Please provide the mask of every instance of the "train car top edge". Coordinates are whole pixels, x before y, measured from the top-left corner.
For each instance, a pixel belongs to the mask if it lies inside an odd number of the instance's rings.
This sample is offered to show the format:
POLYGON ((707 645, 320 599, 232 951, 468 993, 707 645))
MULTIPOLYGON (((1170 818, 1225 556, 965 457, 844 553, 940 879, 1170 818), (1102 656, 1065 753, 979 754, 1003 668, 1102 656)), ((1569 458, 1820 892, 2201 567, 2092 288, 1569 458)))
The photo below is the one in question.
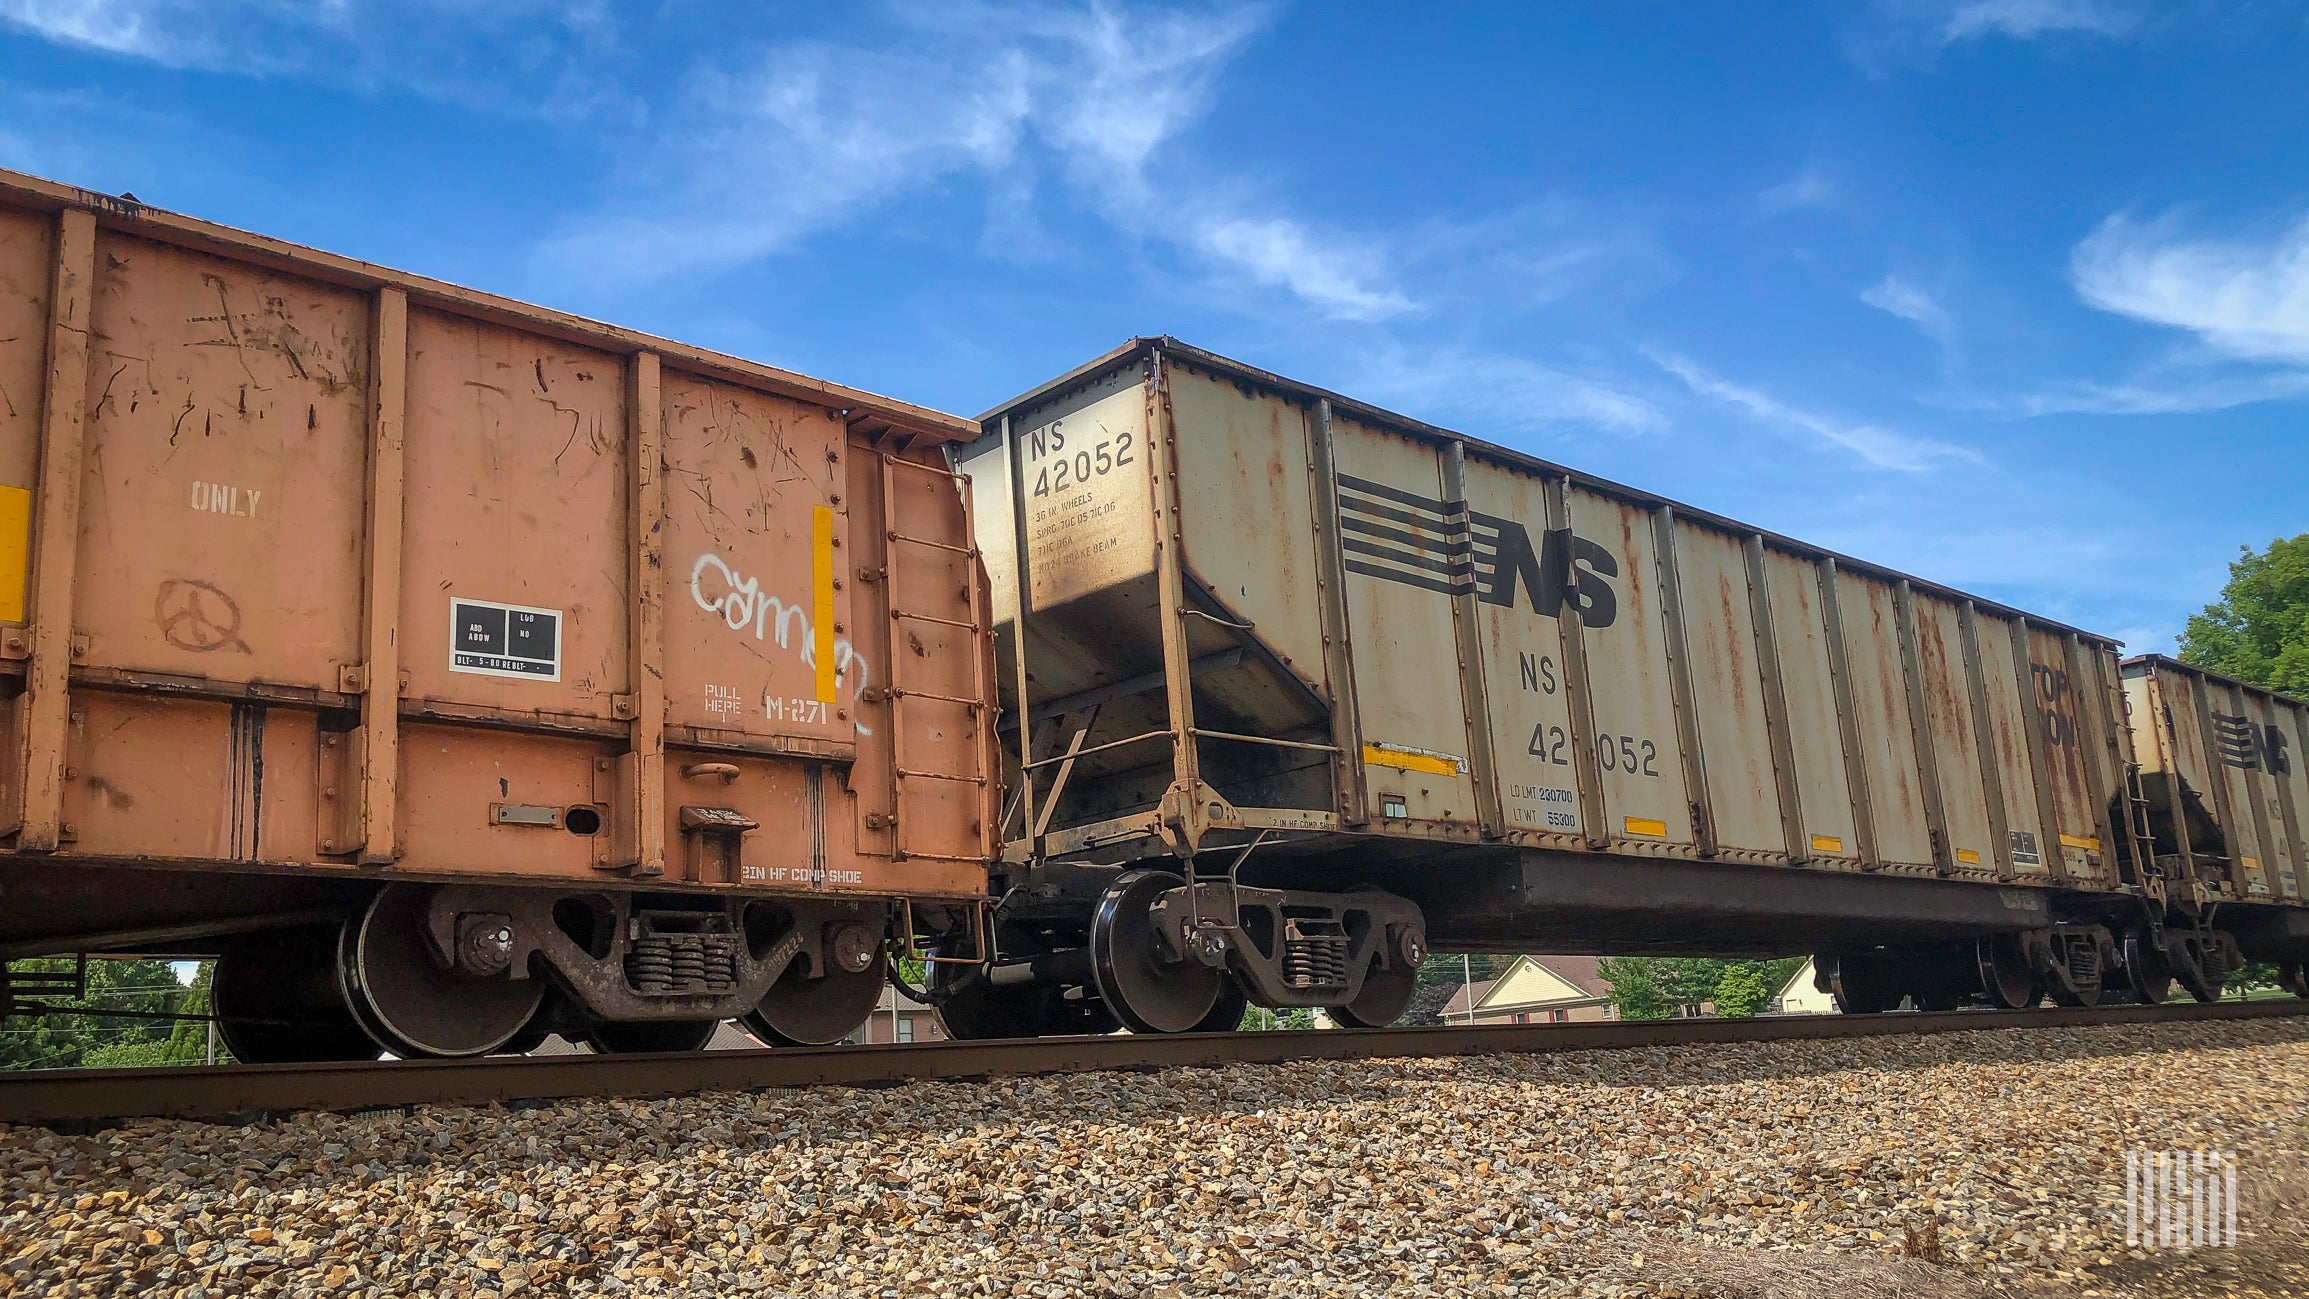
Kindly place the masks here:
POLYGON ((849 413, 851 424, 870 432, 887 431, 929 443, 969 440, 979 433, 973 421, 916 404, 566 312, 333 253, 156 207, 130 197, 108 195, 0 168, 0 205, 50 213, 71 209, 91 211, 100 227, 196 251, 218 254, 329 283, 366 291, 397 287, 421 305, 510 325, 566 341, 619 353, 655 352, 666 365, 849 413))
POLYGON ((1150 352, 1158 352, 1234 379, 1305 401, 1329 401, 1334 411, 1417 438, 1444 444, 1459 443, 1469 451, 1511 467, 1613 495, 1649 507, 1668 506, 1680 518, 1760 538, 1764 543, 1809 556, 1832 559, 1838 567, 1896 582, 1905 581, 1915 590, 1961 602, 2111 648, 2122 648, 2121 640, 1810 542, 1428 422, 1194 346, 1169 335, 1142 335, 978 415, 981 432, 995 432, 1000 420, 1090 382, 1150 352))
POLYGON ((2187 662, 2169 655, 2154 652, 2125 657, 2119 665, 2124 670, 2140 669, 2167 670, 2188 674, 2219 684, 2236 688, 2300 707, 2309 708, 2309 699, 2187 662))

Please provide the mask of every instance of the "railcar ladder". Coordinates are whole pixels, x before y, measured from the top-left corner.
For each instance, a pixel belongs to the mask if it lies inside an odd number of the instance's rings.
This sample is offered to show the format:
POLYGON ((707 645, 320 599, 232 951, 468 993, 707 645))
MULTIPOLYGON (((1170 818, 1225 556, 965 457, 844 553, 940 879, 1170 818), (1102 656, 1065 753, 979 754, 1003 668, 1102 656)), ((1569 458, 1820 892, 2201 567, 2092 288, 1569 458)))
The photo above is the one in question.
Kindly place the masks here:
POLYGON ((893 860, 989 861, 995 854, 996 818, 987 814, 984 793, 991 776, 985 700, 989 685, 985 644, 989 623, 987 595, 975 571, 981 555, 974 544, 960 545, 900 532, 895 521, 897 472, 903 469, 950 481, 960 498, 964 535, 975 539, 968 476, 880 451, 884 537, 886 545, 883 576, 891 621, 889 702, 893 860), (980 793, 974 819, 981 843, 978 855, 923 851, 909 846, 906 792, 909 780, 972 784, 980 793), (905 654, 896 633, 909 622, 952 628, 968 634, 965 649, 971 665, 972 694, 965 697, 908 688, 904 675, 905 654), (974 772, 950 772, 911 768, 907 757, 905 707, 914 699, 963 708, 971 720, 974 772), (900 609, 900 554, 907 545, 960 555, 965 565, 961 590, 969 607, 967 618, 960 620, 900 609))

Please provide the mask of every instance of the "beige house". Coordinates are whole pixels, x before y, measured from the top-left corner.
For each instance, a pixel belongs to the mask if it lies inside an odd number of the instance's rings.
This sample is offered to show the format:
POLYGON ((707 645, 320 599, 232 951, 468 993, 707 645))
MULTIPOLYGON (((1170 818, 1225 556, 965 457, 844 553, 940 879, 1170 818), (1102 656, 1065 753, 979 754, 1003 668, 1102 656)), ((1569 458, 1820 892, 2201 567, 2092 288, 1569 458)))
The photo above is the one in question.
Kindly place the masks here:
POLYGON ((1599 958, 1591 956, 1519 956, 1502 976, 1463 987, 1442 1010, 1443 1023, 1508 1024, 1587 1022, 1617 1018, 1617 1012, 1608 999, 1611 985, 1598 974, 1599 958))
POLYGON ((1779 1013, 1796 1014, 1830 1014, 1838 1012, 1831 995, 1815 988, 1816 967, 1813 961, 1808 959, 1778 991, 1770 1007, 1779 1013))

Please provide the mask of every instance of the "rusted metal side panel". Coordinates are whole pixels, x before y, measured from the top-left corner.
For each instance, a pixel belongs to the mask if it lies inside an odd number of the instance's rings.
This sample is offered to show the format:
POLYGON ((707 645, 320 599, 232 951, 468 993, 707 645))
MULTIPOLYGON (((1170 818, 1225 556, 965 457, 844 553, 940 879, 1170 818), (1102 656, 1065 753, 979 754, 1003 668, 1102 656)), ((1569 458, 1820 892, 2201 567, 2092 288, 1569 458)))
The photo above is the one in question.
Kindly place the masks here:
POLYGON ((1455 587, 1473 580, 1463 505, 1446 500, 1439 461, 1433 447, 1348 420, 1333 420, 1357 705, 1363 730, 1365 768, 1375 819, 1450 824, 1473 831, 1477 813, 1449 599, 1455 587))
POLYGON ((1751 608, 1746 557, 1740 540, 1715 529, 1679 522, 1676 535, 1676 554, 1698 729, 1719 856, 1732 860, 1781 863, 1787 861, 1786 838, 1781 822, 1771 732, 1751 608))
MULTIPOLYGON (((412 308, 409 325, 408 492, 402 635, 410 698, 445 714, 466 710, 541 715, 618 727, 612 699, 628 682, 623 614, 627 600, 624 366, 614 357, 505 328, 412 308), (458 598, 555 618, 559 658, 552 671, 508 676, 482 665, 459 664, 451 604, 458 598)), ((545 645, 512 646, 541 656, 545 645)))
POLYGON ((1980 749, 1965 652, 1962 609, 1936 597, 1919 594, 1913 600, 1921 691, 1938 770, 1950 870, 1959 875, 1994 875, 1998 854, 1988 800, 1988 782, 1980 761, 1980 749))
POLYGON ((2037 722, 2044 744, 2045 778, 2052 792, 2056 839, 2067 876, 2088 880, 2099 876, 2106 853, 2103 823, 2106 814, 2095 788, 2079 710, 2095 702, 2079 684, 2069 666, 2067 642, 2059 633, 2031 624, 2028 633, 2037 722))
POLYGON ((2254 813, 2255 789, 2250 775, 2259 769, 2261 738, 2243 713, 2235 684, 2176 667, 2159 672, 2175 712, 2175 726, 2195 732, 2196 745, 2183 747, 2185 772, 2196 770, 2188 785, 2206 798, 2228 848, 2234 883, 2240 894, 2250 897, 2271 895, 2268 848, 2254 813))
POLYGON ((32 584, 29 591, 30 655, 20 709, 16 848, 33 852, 55 852, 71 834, 62 814, 67 767, 66 734, 71 661, 80 648, 75 637, 75 573, 82 522, 84 454, 93 302, 96 280, 96 228, 90 213, 67 210, 59 215, 52 256, 48 321, 40 334, 46 359, 39 427, 38 478, 33 497, 32 584))
POLYGON ((1767 547, 1765 569, 1775 637, 1785 689, 1790 741, 1804 824, 1804 839, 1815 862, 1854 864, 1860 859, 1860 845, 1847 775, 1825 619, 1820 606, 1818 572, 1810 561, 1767 547))
POLYGON ((652 886, 968 897, 983 891, 998 778, 990 745, 989 607, 960 482, 945 467, 939 442, 958 431, 859 394, 733 363, 671 368, 626 334, 443 289, 412 305, 410 285, 296 249, 120 209, 65 206, 59 216, 0 209, 0 663, 29 658, 21 702, 0 724, 16 850, 221 868, 390 869, 401 875, 652 882, 652 886), (849 518, 861 503, 875 535, 871 562, 858 564, 849 518), (871 651, 853 623, 876 618, 871 651))
MULTIPOLYGON (((1317 582, 1306 409, 1276 394, 1251 391, 1176 362, 1165 367, 1174 421, 1194 434, 1180 440, 1178 473, 1184 559, 1187 569, 1233 608, 1254 619, 1256 632, 1302 679, 1321 684, 1324 679, 1323 633, 1317 582)), ((1082 450, 1095 478, 1110 456, 1098 440, 1082 450)))
MULTIPOLYGON (((0 346, 0 488, 17 492, 0 511, 0 623, 12 631, 24 622, 26 562, 29 550, 29 500, 38 466, 39 427, 46 360, 42 347, 21 345, 24 340, 42 340, 48 331, 48 303, 56 222, 52 219, 0 206, 0 338, 19 340, 16 345, 0 346)), ((0 659, 22 659, 24 645, 8 646, 0 636, 0 659)))
POLYGON ((87 449, 76 611, 91 666, 337 691, 337 667, 362 661, 360 610, 371 305, 362 295, 107 232, 98 239, 98 278, 93 306, 87 449))
MULTIPOLYGON (((894 862, 886 868, 861 858, 859 877, 828 882, 872 892, 964 892, 984 885, 981 863, 992 854, 1000 779, 991 740, 990 616, 961 481, 947 471, 943 456, 930 448, 862 454, 853 447, 849 481, 853 497, 879 496, 886 527, 883 587, 889 636, 886 658, 860 670, 879 670, 893 704, 884 715, 890 727, 894 862), (879 475, 879 488, 865 480, 870 472, 879 475)), ((860 762, 851 770, 870 790, 882 770, 860 762)))
POLYGON ((852 648, 850 606, 854 585, 841 570, 850 533, 847 462, 853 453, 837 413, 695 376, 675 374, 664 379, 666 477, 665 560, 669 572, 665 651, 667 721, 673 742, 735 744, 830 757, 847 757, 856 744, 851 712, 860 693, 880 683, 852 648))
POLYGON ((1976 611, 1979 627, 1975 638, 1988 720, 1989 750, 2001 778, 2007 839, 2001 852, 2016 877, 2044 876, 2058 839, 2043 822, 2029 747, 2029 728, 2037 723, 2033 711, 2019 689, 2030 678, 2023 665, 2014 664, 2012 623, 2000 615, 1976 611))
POLYGON ((1146 401, 1140 373, 1123 370, 1083 397, 1079 404, 1068 403, 1013 430, 1020 454, 1031 566, 1031 599, 1034 610, 1045 610, 1152 574, 1155 530, 1147 479, 1149 459, 1146 401))
POLYGON ((1876 850, 1881 865, 1931 869, 1934 865, 1928 812, 1920 780, 1910 696, 1904 678, 1896 592, 1889 583, 1849 571, 1839 571, 1836 581, 1859 741, 1865 756, 1876 850))
POLYGON ((2291 877, 2280 874, 2279 891, 2284 897, 2296 899, 2309 895, 2309 746, 2309 706, 2293 699, 2272 695, 2266 699, 2271 730, 2265 734, 2270 750, 2268 765, 2279 814, 2278 822, 2289 845, 2288 857, 2292 867, 2291 877))
POLYGON ((1690 808, 1691 796, 1679 756, 1658 555, 1650 512, 1640 506, 1576 487, 1568 493, 1572 535, 1573 598, 1581 611, 1594 704, 1594 751, 1600 767, 1607 833, 1616 848, 1688 856, 1697 852, 1690 808), (1578 540, 1593 538, 1597 549, 1581 550, 1578 540))
MULTIPOLYGON (((1515 842, 1541 847, 1586 848, 1580 793, 1580 726, 1573 716, 1564 648, 1566 622, 1578 614, 1559 605, 1541 610, 1544 591, 1532 591, 1520 579, 1513 588, 1495 589, 1478 601, 1479 648, 1489 688, 1490 726, 1507 835, 1515 842)), ((1479 460, 1467 464, 1467 502, 1472 515, 1513 522, 1544 539, 1548 512, 1546 484, 1536 476, 1510 472, 1479 460)))
POLYGON ((2293 826, 2287 783, 2280 763, 2291 765, 2289 736, 2297 732, 2290 715, 2294 710, 2278 699, 2261 691, 2237 690, 2240 715, 2254 738, 2255 771, 2245 779, 2255 795, 2255 825, 2260 844, 2264 878, 2279 897, 2299 896, 2298 830, 2293 826))

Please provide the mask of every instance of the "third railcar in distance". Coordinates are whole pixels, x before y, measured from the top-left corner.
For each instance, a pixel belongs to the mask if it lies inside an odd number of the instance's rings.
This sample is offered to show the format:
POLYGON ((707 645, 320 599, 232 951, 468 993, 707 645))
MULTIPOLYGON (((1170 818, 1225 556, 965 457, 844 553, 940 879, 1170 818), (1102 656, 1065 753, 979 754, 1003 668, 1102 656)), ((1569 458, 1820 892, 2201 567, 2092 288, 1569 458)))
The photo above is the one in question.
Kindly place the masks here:
POLYGON ((2208 999, 2240 958, 2278 961, 2299 993, 2309 938, 2298 873, 2309 793, 2298 761, 2303 707, 2157 660, 2120 667, 2113 641, 1352 401, 1164 338, 1140 339, 982 416, 983 437, 958 450, 993 588, 1008 776, 993 967, 939 966, 931 991, 959 1036, 1028 1034, 1124 1024, 1144 1032, 1232 1026, 1243 1004, 1326 1007, 1346 1023, 1387 1024, 1405 1008, 1427 950, 1816 954, 1846 1011, 1991 1001, 2162 999, 2175 982, 2208 999))

